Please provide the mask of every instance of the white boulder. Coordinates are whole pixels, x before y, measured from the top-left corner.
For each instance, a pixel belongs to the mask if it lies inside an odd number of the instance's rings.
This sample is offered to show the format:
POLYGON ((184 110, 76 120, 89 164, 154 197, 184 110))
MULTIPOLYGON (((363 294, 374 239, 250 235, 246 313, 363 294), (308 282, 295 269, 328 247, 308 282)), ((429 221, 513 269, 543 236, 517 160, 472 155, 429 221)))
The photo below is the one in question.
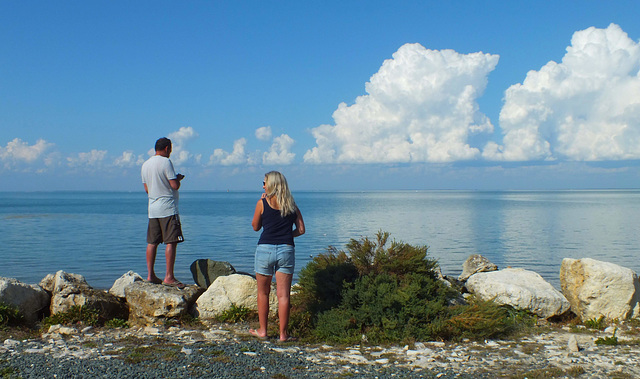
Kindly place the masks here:
POLYGON ((119 298, 124 299, 126 296, 125 292, 125 288, 129 285, 137 281, 143 281, 144 279, 138 274, 130 270, 115 281, 111 288, 110 287, 109 293, 119 298))
POLYGON ((163 324, 170 319, 176 319, 186 315, 195 302, 198 297, 203 291, 200 287, 193 285, 187 286, 183 289, 162 285, 154 284, 143 281, 135 281, 124 288, 126 300, 129 308, 129 322, 134 325, 150 325, 163 324))
MULTIPOLYGON (((257 310, 257 283, 256 279, 248 275, 238 274, 233 274, 226 276, 219 276, 197 300, 193 310, 194 315, 204 319, 214 318, 233 306, 247 308, 253 310, 257 310)), ((270 314, 273 315, 277 312, 277 297, 273 285, 270 294, 270 314)))
POLYGON ((611 263, 595 260, 590 258, 578 259, 564 258, 560 270, 560 280, 562 291, 571 305, 571 310, 583 320, 598 319, 603 316, 606 320, 621 320, 638 317, 640 310, 640 285, 637 274, 633 270, 611 263))
POLYGON ((466 288, 473 294, 483 300, 492 300, 500 304, 510 305, 517 309, 527 310, 545 319, 562 314, 569 310, 570 304, 564 296, 549 283, 544 280, 540 275, 534 272, 519 268, 509 268, 497 271, 476 273, 469 277, 466 283, 466 288))
POLYGON ((49 273, 39 284, 42 288, 51 294, 50 312, 52 315, 69 311, 73 306, 84 307, 94 309, 99 311, 101 317, 107 319, 116 318, 126 318, 128 311, 126 304, 116 297, 105 291, 95 289, 90 286, 82 275, 65 272, 61 270, 54 275, 49 273))

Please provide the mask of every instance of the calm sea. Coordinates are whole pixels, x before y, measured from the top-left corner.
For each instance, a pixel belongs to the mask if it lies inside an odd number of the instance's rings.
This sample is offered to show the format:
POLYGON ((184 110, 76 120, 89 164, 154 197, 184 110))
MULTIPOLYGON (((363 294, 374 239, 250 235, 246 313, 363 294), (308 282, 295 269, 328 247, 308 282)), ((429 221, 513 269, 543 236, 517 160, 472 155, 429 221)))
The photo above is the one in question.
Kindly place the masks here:
MULTIPOLYGON (((559 268, 563 258, 592 258, 618 264, 638 272, 640 268, 640 190, 609 190, 605 191, 504 191, 494 192, 460 191, 376 192, 301 192, 293 193, 305 219, 307 233, 296 239, 296 276, 310 258, 324 252, 329 245, 341 248, 351 239, 374 235, 379 229, 390 232, 392 238, 412 244, 429 246, 428 256, 437 259, 444 273, 458 277, 465 259, 472 254, 482 254, 500 267, 521 267, 537 272, 559 289, 559 268)), ((145 192, 0 192, 0 223, 5 238, 0 253, 0 276, 16 278, 29 284, 38 283, 47 274, 62 270, 83 275, 94 288, 108 288, 125 272, 132 270, 146 277, 145 257, 147 216, 147 201, 145 192)), ((256 202, 261 194, 257 192, 186 192, 181 192, 180 211, 186 241, 179 245, 175 269, 177 278, 187 283, 194 283, 189 268, 194 260, 203 258, 228 261, 239 271, 252 272, 254 248, 260 233, 253 231, 250 224, 256 202)), ((164 249, 161 245, 156 264, 158 274, 164 273, 164 249)))

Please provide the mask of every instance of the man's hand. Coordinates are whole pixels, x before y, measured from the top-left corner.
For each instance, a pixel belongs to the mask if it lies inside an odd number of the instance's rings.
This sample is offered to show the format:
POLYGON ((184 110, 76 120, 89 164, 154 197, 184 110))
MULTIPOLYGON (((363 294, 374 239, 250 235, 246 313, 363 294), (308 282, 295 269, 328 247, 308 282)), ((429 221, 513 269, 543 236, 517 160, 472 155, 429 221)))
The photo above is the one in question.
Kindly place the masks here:
POLYGON ((178 181, 181 181, 185 176, 181 174, 177 174, 176 177, 178 181))

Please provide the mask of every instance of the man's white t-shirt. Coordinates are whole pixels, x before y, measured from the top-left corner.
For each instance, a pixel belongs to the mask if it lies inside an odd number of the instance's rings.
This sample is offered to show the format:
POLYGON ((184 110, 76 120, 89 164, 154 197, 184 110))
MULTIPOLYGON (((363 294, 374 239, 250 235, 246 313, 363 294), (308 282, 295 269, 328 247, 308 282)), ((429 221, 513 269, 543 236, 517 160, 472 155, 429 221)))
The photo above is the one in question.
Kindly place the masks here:
POLYGON ((163 218, 178 214, 178 202, 179 198, 178 191, 171 188, 169 180, 177 179, 172 163, 170 159, 159 155, 155 155, 148 159, 142 166, 141 172, 142 180, 147 186, 149 202, 148 211, 149 218, 163 218))

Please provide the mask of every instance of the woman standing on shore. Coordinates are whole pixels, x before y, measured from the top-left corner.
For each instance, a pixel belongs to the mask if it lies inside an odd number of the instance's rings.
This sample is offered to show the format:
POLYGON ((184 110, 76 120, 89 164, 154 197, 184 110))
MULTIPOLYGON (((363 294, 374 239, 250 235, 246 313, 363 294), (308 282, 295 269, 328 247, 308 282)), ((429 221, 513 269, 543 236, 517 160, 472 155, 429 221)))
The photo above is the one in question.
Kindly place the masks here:
POLYGON ((285 177, 280 172, 272 171, 264 175, 263 187, 265 192, 257 203, 251 225, 256 232, 263 228, 255 254, 255 269, 258 289, 257 298, 259 321, 259 330, 250 329, 250 333, 261 339, 266 339, 269 310, 269 297, 273 275, 275 274, 280 328, 280 341, 287 341, 292 340, 287 331, 288 327, 290 308, 290 292, 295 263, 295 257, 294 238, 305 233, 305 225, 301 214, 291 194, 285 177))

